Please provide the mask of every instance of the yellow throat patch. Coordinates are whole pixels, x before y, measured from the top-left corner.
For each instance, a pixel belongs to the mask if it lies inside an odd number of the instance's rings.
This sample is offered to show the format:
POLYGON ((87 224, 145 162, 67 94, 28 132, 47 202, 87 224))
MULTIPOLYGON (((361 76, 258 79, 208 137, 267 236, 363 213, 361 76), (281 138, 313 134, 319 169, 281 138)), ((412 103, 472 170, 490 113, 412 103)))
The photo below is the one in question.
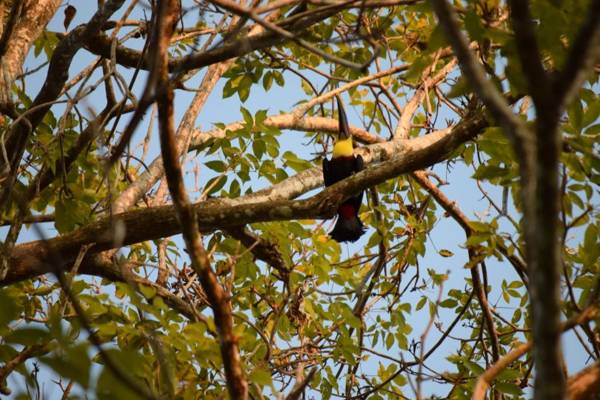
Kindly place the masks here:
POLYGON ((332 158, 342 157, 348 157, 353 155, 353 146, 352 137, 341 140, 337 140, 334 145, 332 158))

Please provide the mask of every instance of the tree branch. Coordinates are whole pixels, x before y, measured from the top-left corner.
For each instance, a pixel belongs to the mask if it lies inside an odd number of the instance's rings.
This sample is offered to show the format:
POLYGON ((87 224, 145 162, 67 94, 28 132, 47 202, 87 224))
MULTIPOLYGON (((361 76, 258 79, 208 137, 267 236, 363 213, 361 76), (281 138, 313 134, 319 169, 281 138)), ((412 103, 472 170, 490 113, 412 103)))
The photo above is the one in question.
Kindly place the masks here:
POLYGON ((532 17, 530 13, 528 0, 510 0, 511 20, 516 37, 515 41, 520 62, 524 74, 528 85, 528 90, 536 106, 536 110, 538 113, 554 113, 554 97, 551 92, 551 86, 550 81, 541 61, 541 56, 535 35, 532 17))
POLYGON ((0 369, 0 394, 9 396, 12 392, 6 384, 6 380, 9 375, 24 362, 29 359, 35 357, 48 353, 50 347, 48 343, 44 343, 42 344, 37 344, 24 347, 22 350, 11 359, 6 361, 0 369))
MULTIPOLYGON (((391 143, 378 144, 363 149, 361 153, 366 161, 381 159, 385 156, 391 158, 325 190, 310 198, 303 200, 287 200, 322 185, 322 176, 318 168, 308 170, 298 174, 302 179, 291 179, 267 189, 235 199, 212 199, 194 204, 201 230, 208 231, 257 222, 298 219, 331 218, 344 197, 404 173, 429 166, 441 160, 460 144, 475 137, 488 124, 483 116, 479 114, 454 127, 451 131, 443 131, 386 146, 391 143), (394 156, 386 156, 387 152, 394 156), (301 180, 310 177, 307 181, 301 180)), ((174 214, 174 206, 160 206, 151 208, 139 209, 115 215, 111 218, 105 218, 72 232, 48 241, 49 245, 67 262, 75 258, 82 244, 96 243, 88 251, 88 255, 114 248, 173 235, 181 232, 174 214)), ((16 245, 9 257, 9 268, 7 276, 0 283, 4 285, 50 272, 47 249, 39 241, 16 245)))
MULTIPOLYGON (((261 32, 248 34, 238 39, 229 41, 216 48, 182 57, 173 59, 168 62, 169 71, 179 73, 204 67, 238 57, 256 50, 280 44, 287 39, 274 32, 261 32)), ((343 5, 336 5, 323 7, 291 17, 279 22, 279 25, 292 31, 298 33, 314 25, 339 12, 343 5)), ((141 69, 149 69, 152 61, 144 58, 140 64, 139 62, 142 57, 142 52, 117 45, 115 50, 116 62, 121 65, 136 68, 139 63, 141 69)), ((108 36, 100 33, 85 42, 86 49, 94 54, 110 59, 112 42, 108 36)))
POLYGON ((160 63, 157 74, 159 91, 163 94, 158 97, 158 105, 161 151, 169 190, 174 203, 175 211, 192 264, 193 268, 198 275, 203 288, 212 306, 219 337, 222 360, 224 366, 227 385, 231 398, 243 400, 247 398, 248 387, 241 366, 241 362, 238 344, 238 340, 233 331, 233 321, 230 297, 219 283, 211 267, 208 255, 203 245, 197 222, 197 214, 189 201, 183 180, 174 130, 174 98, 173 89, 169 81, 167 60, 168 56, 168 47, 175 23, 178 17, 178 0, 163 0, 158 3, 160 11, 158 22, 158 42, 157 57, 160 63))
POLYGON ((584 369, 568 379, 568 390, 567 395, 569 400, 584 400, 594 398, 592 397, 600 392, 600 362, 598 361, 592 365, 584 369))
POLYGON ((287 284, 287 278, 290 272, 283 259, 282 255, 277 247, 277 244, 261 237, 251 232, 243 226, 236 227, 227 228, 226 233, 242 243, 247 249, 249 249, 256 258, 266 263, 277 271, 282 275, 281 277, 287 284))
MULTIPOLYGON (((486 325, 492 348, 492 359, 497 362, 499 355, 499 342, 497 333, 488 301, 486 290, 482 285, 477 265, 480 263, 477 261, 478 255, 476 249, 469 246, 467 249, 469 257, 469 263, 476 263, 470 267, 471 273, 473 288, 481 307, 486 325)), ((473 232, 468 219, 456 205, 456 203, 449 200, 427 177, 422 171, 416 171, 410 175, 445 209, 464 230, 467 239, 471 236, 473 232)))
POLYGON ((306 388, 310 383, 315 373, 317 368, 313 367, 309 372, 307 376, 300 382, 296 382, 291 392, 286 396, 285 400, 296 400, 300 399, 306 388))
MULTIPOLYGON (((501 358, 493 365, 486 370, 478 379, 472 397, 473 400, 484 400, 487 391, 497 376, 513 362, 520 358, 524 354, 528 352, 533 346, 533 342, 529 340, 529 342, 522 344, 501 358)), ((585 309, 581 313, 565 322, 561 327, 561 331, 564 332, 584 323, 595 317, 598 309, 598 304, 595 303, 589 306, 585 309)))
POLYGON ((275 24, 268 21, 264 20, 252 10, 228 0, 210 0, 215 4, 233 13, 253 20, 268 30, 284 38, 292 41, 307 50, 322 57, 326 61, 328 61, 345 66, 349 68, 361 71, 367 68, 371 60, 369 60, 367 64, 363 65, 356 64, 328 53, 314 46, 305 40, 275 24))
MULTIPOLYGON (((33 43, 40 35, 62 2, 58 0, 41 0, 33 2, 17 1, 11 1, 12 7, 8 20, 4 26, 0 27, 2 47, 0 69, 0 113, 5 113, 14 119, 10 105, 12 101, 11 96, 13 84, 21 73, 23 64, 33 43), (15 28, 10 28, 13 22, 15 28)), ((0 12, 7 7, 9 2, 4 1, 0 3, 0 12)), ((5 23, 1 20, 0 25, 5 23)))
MULTIPOLYGON (((0 58, 3 58, 6 53, 9 39, 13 33, 14 30, 17 23, 17 20, 20 16, 25 2, 13 1, 9 15, 6 23, 0 37, 0 58)), ((4 24, 4 21, 0 21, 0 23, 4 24)))

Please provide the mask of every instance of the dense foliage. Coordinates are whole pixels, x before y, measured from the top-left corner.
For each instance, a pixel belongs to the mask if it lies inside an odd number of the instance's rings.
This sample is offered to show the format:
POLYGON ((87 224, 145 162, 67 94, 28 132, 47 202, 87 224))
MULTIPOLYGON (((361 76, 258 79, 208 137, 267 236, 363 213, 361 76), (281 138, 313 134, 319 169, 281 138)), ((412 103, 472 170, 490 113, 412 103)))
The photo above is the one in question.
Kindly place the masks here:
MULTIPOLYGON (((555 317, 571 322, 566 327, 548 320, 548 332, 565 329, 564 371, 557 363, 554 369, 568 378, 600 357, 597 322, 600 225, 598 204, 600 123, 598 1, 528 1, 529 22, 519 30, 519 13, 496 0, 455 1, 452 9, 487 80, 517 121, 511 127, 474 81, 430 2, 413 0, 231 2, 227 0, 137 1, 61 2, 61 0, 0 2, 2 74, 0 105, 0 218, 3 236, 0 270, 0 383, 2 393, 22 398, 204 398, 243 397, 247 386, 249 398, 328 399, 471 398, 479 378, 487 375, 491 398, 529 398, 533 392, 534 355, 522 346, 546 328, 533 324, 531 312, 556 307, 555 317), (559 224, 546 252, 559 254, 555 265, 541 263, 533 278, 525 248, 545 229, 524 219, 524 178, 530 183, 547 173, 559 192, 537 192, 538 204, 556 198, 559 210, 544 217, 559 224), (329 156, 338 126, 334 95, 345 101, 356 146, 369 168, 359 175, 322 192, 321 159, 329 156), (338 244, 327 236, 338 203, 361 187, 368 191, 360 216, 368 231, 355 245, 338 244), (559 152, 556 174, 542 165, 546 150, 538 144, 538 169, 527 169, 527 145, 519 147, 519 131, 531 134, 547 128, 550 143, 555 125, 559 152), (194 205, 202 240, 195 242, 186 227, 195 227, 161 160, 169 149, 180 155, 187 193, 194 205), (573 88, 555 96, 561 105, 540 107, 547 95, 523 57, 523 46, 533 43, 529 56, 538 59, 550 82, 573 80, 573 88), (560 293, 549 282, 545 293, 534 280, 556 277, 560 293), (175 93, 175 125, 168 115, 171 88, 175 93), (513 351, 521 351, 513 361, 494 370, 513 351), (168 143, 169 125, 175 142, 168 143)), ((560 349, 540 342, 535 357, 560 349)), ((578 382, 571 378, 566 384, 572 396, 578 382)), ((166 160, 167 169, 177 172, 177 163, 166 160)))

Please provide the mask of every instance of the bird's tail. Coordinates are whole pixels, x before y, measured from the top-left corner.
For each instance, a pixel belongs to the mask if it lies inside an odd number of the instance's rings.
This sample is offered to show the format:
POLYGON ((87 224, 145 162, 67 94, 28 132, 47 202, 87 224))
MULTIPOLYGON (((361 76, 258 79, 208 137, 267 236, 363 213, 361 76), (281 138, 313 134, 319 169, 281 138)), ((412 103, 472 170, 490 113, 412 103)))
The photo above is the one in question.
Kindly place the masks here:
POLYGON ((339 213, 335 226, 329 234, 332 238, 338 242, 355 242, 362 236, 366 229, 357 215, 350 216, 339 213))

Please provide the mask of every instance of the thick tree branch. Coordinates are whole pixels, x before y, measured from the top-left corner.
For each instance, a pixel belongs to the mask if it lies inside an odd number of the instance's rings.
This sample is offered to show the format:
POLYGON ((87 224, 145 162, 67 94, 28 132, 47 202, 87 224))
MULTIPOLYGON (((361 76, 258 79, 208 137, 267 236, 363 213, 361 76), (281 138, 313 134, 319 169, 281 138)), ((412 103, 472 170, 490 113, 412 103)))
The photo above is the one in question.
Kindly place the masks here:
POLYGON ((528 149, 520 160, 523 182, 524 224, 527 260, 530 268, 531 283, 531 294, 533 317, 534 357, 536 361, 535 388, 535 398, 540 400, 563 399, 566 387, 564 374, 560 366, 562 358, 560 343, 560 290, 562 261, 558 217, 561 207, 561 200, 559 184, 559 165, 562 146, 562 134, 559 127, 562 110, 568 103, 570 97, 578 89, 586 74, 600 54, 600 2, 592 1, 585 21, 569 53, 564 70, 569 76, 559 75, 552 94, 553 102, 542 109, 536 104, 536 142, 532 149, 528 149))
POLYGON ((169 191, 173 200, 175 211, 192 264, 212 307, 219 337, 222 360, 224 366, 227 386, 232 399, 246 400, 248 393, 248 387, 242 370, 239 349, 238 340, 233 331, 233 321, 230 297, 223 289, 211 267, 208 255, 203 245, 197 222, 197 215, 188 198, 183 179, 176 141, 174 126, 174 98, 173 89, 169 81, 167 61, 169 44, 178 15, 178 0, 163 0, 158 3, 160 10, 158 22, 158 42, 157 57, 160 63, 157 74, 159 91, 163 94, 158 97, 158 106, 161 150, 169 191))
MULTIPOLYGON (((410 65, 404 64, 357 79, 329 92, 314 98, 307 102, 302 104, 288 114, 270 116, 263 121, 263 125, 280 129, 289 129, 305 131, 317 131, 337 133, 339 126, 337 120, 319 117, 312 117, 305 115, 311 108, 332 98, 336 95, 364 83, 407 70, 410 65)), ((160 178, 164 172, 161 158, 156 158, 149 166, 147 171, 143 172, 116 200, 113 207, 114 212, 122 212, 137 202, 160 178)), ((225 137, 227 130, 233 131, 244 127, 244 121, 231 123, 222 129, 214 129, 208 132, 194 131, 190 146, 190 150, 197 150, 211 140, 225 137)), ((383 142, 381 138, 357 127, 350 127, 351 134, 360 142, 365 143, 383 142)), ((188 118, 187 112, 184 121, 192 121, 188 123, 182 123, 178 129, 178 136, 187 137, 191 129, 191 124, 196 118, 188 118)), ((303 172, 304 180, 314 182, 320 173, 315 170, 303 172)), ((206 78, 211 74, 207 73, 202 84, 201 88, 212 87, 217 82, 206 78)), ((447 57, 452 54, 448 48, 440 52, 439 57, 447 57)), ((395 145, 387 144, 388 154, 392 154, 396 149, 395 145)), ((382 155, 380 151, 373 160, 379 160, 382 155)), ((201 93, 200 91, 192 104, 196 104, 196 99, 201 93)), ((434 79, 441 79, 441 74, 434 79)), ((322 181, 316 181, 318 185, 322 181)), ((187 141, 183 139, 180 143, 187 141)), ((404 140, 401 145, 405 145, 404 140)))
MULTIPOLYGON (((9 15, 5 25, 0 28, 2 31, 0 37, 0 58, 3 58, 6 53, 9 39, 12 35, 17 24, 17 21, 21 14, 23 9, 24 3, 17 1, 13 1, 9 15)), ((4 24, 4 21, 0 20, 0 24, 4 24)))
MULTIPOLYGON (((317 117, 307 117, 306 114, 309 109, 332 98, 337 94, 366 82, 396 73, 408 69, 409 65, 401 65, 353 81, 339 88, 324 94, 302 104, 290 113, 282 115, 269 117, 263 123, 267 126, 276 127, 280 129, 292 129, 312 131, 317 130, 328 132, 338 132, 339 123, 335 120, 317 117)), ((159 180, 163 173, 162 159, 156 158, 150 165, 147 171, 140 175, 136 181, 116 200, 114 209, 121 211, 134 204, 159 180)), ((228 125, 223 129, 216 129, 206 132, 194 131, 190 149, 196 150, 212 139, 224 138, 227 130, 234 130, 243 127, 243 122, 237 122, 228 125)), ((371 143, 382 141, 381 139, 362 129, 351 127, 351 132, 360 142, 371 143)), ((183 124, 179 126, 178 135, 189 132, 190 127, 183 124)))
MULTIPOLYGON (((322 177, 319 168, 309 170, 308 174, 300 173, 303 178, 311 177, 308 182, 292 179, 268 189, 236 199, 210 199, 194 205, 201 230, 208 231, 257 222, 298 219, 331 218, 335 213, 338 205, 346 196, 407 172, 424 168, 442 160, 459 145, 475 137, 488 124, 483 116, 479 114, 454 127, 451 131, 442 131, 381 148, 371 147, 364 148, 363 157, 369 161, 387 157, 388 161, 376 165, 305 200, 285 200, 299 195, 322 184, 322 177)), ((161 206, 130 211, 97 221, 71 233, 52 239, 47 242, 67 262, 74 260, 82 244, 96 243, 88 251, 88 255, 123 246, 173 235, 180 232, 173 206, 161 206), (115 235, 116 231, 124 234, 115 235)), ((50 272, 47 248, 40 241, 16 245, 9 257, 9 269, 6 278, 0 281, 0 286, 50 272)))
MULTIPOLYGON (((339 124, 338 120, 332 118, 313 116, 305 116, 299 119, 292 113, 287 113, 268 117, 261 123, 266 126, 283 130, 293 130, 309 132, 322 132, 336 134, 339 132, 339 124)), ((198 150, 211 141, 215 139, 219 139, 226 138, 226 131, 234 131, 243 128, 246 123, 242 121, 238 121, 229 124, 222 128, 217 128, 204 132, 195 129, 190 148, 192 150, 198 150)), ((369 144, 385 141, 379 137, 359 127, 350 126, 350 132, 357 141, 362 143, 369 144)))
MULTIPOLYGON (((512 142, 518 158, 521 180, 521 194, 524 216, 522 225, 526 247, 526 256, 529 269, 533 335, 535 344, 534 353, 536 373, 534 398, 542 400, 563 399, 565 390, 564 375, 561 369, 560 322, 560 256, 558 234, 558 215, 560 208, 558 184, 558 168, 561 145, 561 137, 558 127, 560 116, 559 104, 562 100, 540 99, 542 89, 533 86, 544 78, 532 76, 542 67, 531 61, 524 61, 525 76, 534 80, 527 84, 543 104, 536 104, 535 136, 531 133, 521 120, 511 111, 490 81, 486 79, 482 69, 466 47, 466 40, 459 29, 456 15, 446 0, 432 0, 440 22, 444 27, 465 73, 475 90, 494 115, 501 123, 512 142)), ((526 47, 534 46, 535 40, 531 31, 528 9, 521 4, 515 6, 515 28, 518 34, 524 35, 521 52, 524 58, 526 47)))
POLYGON ((516 36, 515 41, 522 69, 528 85, 528 90, 536 106, 537 113, 546 112, 553 113, 554 96, 551 92, 551 86, 549 78, 542 64, 541 56, 535 35, 534 22, 530 13, 528 0, 510 0, 511 19, 514 31, 516 36))
POLYGON ((598 361, 592 365, 584 369, 568 379, 568 389, 567 396, 569 400, 584 400, 594 398, 593 396, 600 394, 600 362, 598 361))
MULTIPOLYGON (((0 20, 1 45, 2 49, 0 57, 0 112, 5 112, 11 102, 12 85, 22 70, 22 66, 33 42, 41 33, 60 5, 62 0, 41 0, 27 3, 23 0, 13 0, 12 6, 8 21, 0 20)), ((0 11, 9 4, 5 1, 0 6, 0 11)))
POLYGON ((559 167, 562 144, 562 133, 559 126, 561 113, 568 101, 567 96, 580 85, 587 71, 599 54, 600 24, 598 20, 600 13, 600 3, 592 2, 589 18, 582 27, 567 59, 566 71, 573 75, 568 77, 562 76, 565 83, 557 83, 552 97, 553 101, 542 109, 536 104, 536 139, 534 149, 528 149, 520 161, 523 181, 524 226, 527 261, 530 269, 531 285, 530 289, 533 318, 534 357, 536 370, 535 377, 535 399, 546 400, 563 398, 566 390, 565 375, 561 368, 562 356, 560 342, 560 291, 562 262, 561 257, 560 227, 558 217, 562 203, 559 184, 559 167))

